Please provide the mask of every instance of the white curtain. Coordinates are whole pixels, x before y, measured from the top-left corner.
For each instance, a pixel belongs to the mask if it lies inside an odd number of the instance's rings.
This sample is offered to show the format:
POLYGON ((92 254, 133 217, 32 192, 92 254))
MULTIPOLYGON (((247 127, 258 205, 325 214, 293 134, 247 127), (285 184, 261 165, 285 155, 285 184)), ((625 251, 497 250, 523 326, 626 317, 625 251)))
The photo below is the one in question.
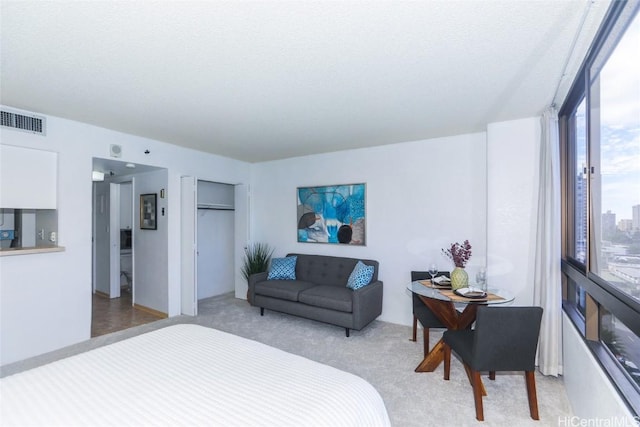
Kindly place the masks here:
POLYGON ((541 374, 557 376, 562 373, 562 316, 561 271, 560 267, 561 257, 561 244, 560 169, 558 117, 555 108, 549 107, 542 116, 539 168, 539 186, 534 281, 534 304, 544 308, 538 350, 538 365, 541 374))

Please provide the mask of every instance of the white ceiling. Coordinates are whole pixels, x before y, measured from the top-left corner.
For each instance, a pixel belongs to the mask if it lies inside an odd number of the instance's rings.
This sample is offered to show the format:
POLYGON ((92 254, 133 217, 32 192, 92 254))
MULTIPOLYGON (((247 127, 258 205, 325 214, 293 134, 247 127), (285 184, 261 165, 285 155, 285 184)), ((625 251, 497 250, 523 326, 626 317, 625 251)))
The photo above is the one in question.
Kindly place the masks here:
POLYGON ((1 103, 7 106, 74 120, 252 162, 460 134, 485 130, 488 123, 538 115, 555 100, 561 103, 609 2, 585 0, 335 1, 1 1, 1 103))

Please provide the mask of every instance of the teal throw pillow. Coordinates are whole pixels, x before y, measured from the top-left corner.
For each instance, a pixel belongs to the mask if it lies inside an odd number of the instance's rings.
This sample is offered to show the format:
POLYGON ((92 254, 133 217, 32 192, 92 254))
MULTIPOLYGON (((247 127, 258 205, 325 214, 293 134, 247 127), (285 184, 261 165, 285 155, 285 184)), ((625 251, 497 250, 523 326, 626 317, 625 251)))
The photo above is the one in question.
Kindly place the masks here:
POLYGON ((271 260, 271 265, 269 271, 267 280, 296 280, 295 269, 297 260, 297 256, 289 256, 291 257, 279 258, 275 258, 271 260))
POLYGON ((358 261, 352 272, 349 277, 347 284, 347 287, 354 290, 361 288, 369 284, 373 278, 374 270, 374 266, 369 266, 365 265, 362 261, 358 261))

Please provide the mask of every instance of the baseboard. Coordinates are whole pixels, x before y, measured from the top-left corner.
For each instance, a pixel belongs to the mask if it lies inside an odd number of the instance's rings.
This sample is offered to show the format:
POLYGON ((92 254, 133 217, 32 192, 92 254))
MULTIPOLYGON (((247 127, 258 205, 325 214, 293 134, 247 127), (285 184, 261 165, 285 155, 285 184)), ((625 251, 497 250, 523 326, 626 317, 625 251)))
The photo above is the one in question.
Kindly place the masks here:
POLYGON ((157 316, 161 318, 168 318, 167 314, 157 310, 144 306, 137 304, 134 303, 133 306, 135 308, 153 315, 157 316))

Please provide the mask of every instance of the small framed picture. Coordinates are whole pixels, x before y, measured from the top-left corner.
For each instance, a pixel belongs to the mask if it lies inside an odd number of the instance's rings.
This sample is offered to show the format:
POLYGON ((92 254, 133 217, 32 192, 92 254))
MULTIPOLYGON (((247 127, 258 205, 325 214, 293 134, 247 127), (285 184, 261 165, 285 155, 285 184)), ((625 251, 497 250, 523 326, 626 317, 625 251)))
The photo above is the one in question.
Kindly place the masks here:
POLYGON ((157 196, 156 192, 151 194, 140 194, 140 229, 157 230, 157 196))

